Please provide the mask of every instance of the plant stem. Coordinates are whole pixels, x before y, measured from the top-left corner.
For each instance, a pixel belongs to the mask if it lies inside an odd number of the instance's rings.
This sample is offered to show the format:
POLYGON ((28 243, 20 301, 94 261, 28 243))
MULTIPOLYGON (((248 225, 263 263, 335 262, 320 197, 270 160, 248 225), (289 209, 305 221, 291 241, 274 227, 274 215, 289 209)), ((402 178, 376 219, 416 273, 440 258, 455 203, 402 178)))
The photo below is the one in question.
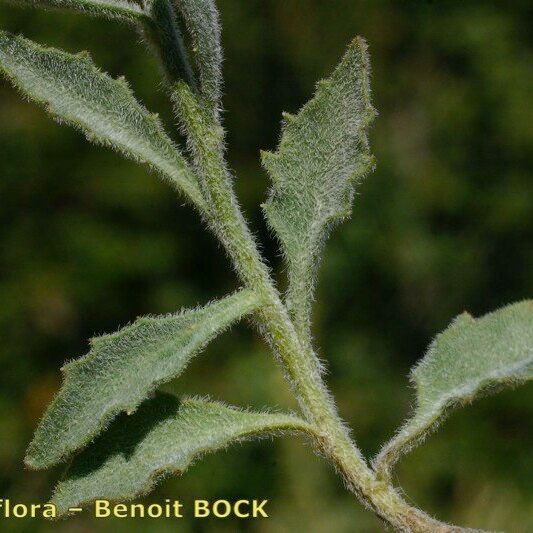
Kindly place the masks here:
POLYGON ((220 232, 228 252, 235 263, 236 268, 246 285, 260 293, 266 304, 257 312, 260 326, 284 365, 290 383, 306 419, 316 427, 319 435, 314 442, 318 451, 333 462, 344 478, 348 487, 366 505, 370 507, 385 521, 400 531, 412 532, 465 531, 441 523, 407 504, 390 485, 379 481, 350 438, 347 430, 339 416, 330 395, 321 378, 315 355, 304 351, 285 309, 275 288, 234 198, 227 192, 226 187, 219 187, 211 182, 212 199, 216 208, 215 213, 222 227, 220 232))
POLYGON ((308 343, 302 343, 275 286, 235 197, 232 181, 223 159, 221 128, 210 121, 202 111, 192 94, 185 85, 180 84, 173 95, 180 112, 195 160, 204 180, 204 189, 211 210, 204 214, 208 223, 224 245, 241 279, 245 285, 257 292, 265 303, 257 312, 259 327, 281 361, 304 416, 316 428, 315 445, 316 450, 330 460, 341 474, 350 490, 388 524, 400 531, 418 533, 468 531, 464 529, 446 525, 433 519, 421 511, 408 505, 389 484, 379 480, 349 436, 348 430, 340 418, 330 394, 322 379, 318 360, 308 343))

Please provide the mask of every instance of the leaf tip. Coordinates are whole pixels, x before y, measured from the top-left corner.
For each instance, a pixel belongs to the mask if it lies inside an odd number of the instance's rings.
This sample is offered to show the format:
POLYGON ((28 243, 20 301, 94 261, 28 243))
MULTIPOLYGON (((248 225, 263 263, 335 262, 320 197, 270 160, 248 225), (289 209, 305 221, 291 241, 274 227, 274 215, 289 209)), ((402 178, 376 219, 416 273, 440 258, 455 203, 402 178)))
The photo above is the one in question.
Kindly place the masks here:
POLYGON ((41 470, 48 468, 50 465, 45 462, 41 461, 34 453, 32 449, 32 442, 29 447, 23 460, 23 463, 26 469, 34 471, 41 470))
POLYGON ((366 53, 368 50, 368 44, 365 38, 360 35, 356 35, 353 39, 350 46, 354 46, 358 48, 363 52, 366 53))

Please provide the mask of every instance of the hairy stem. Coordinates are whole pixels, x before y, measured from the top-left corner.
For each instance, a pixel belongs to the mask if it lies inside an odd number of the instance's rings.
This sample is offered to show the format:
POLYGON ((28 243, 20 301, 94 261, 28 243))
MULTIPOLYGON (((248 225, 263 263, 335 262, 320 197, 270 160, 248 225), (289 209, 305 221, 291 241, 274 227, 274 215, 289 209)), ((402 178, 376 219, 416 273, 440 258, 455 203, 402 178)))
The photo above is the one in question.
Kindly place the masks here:
POLYGON ((222 131, 219 125, 214 125, 208 114, 203 111, 192 93, 185 84, 178 84, 173 97, 189 139, 190 147, 198 171, 204 181, 204 192, 211 208, 206 217, 209 225, 222 242, 244 284, 259 293, 265 304, 257 312, 260 329, 280 359, 304 416, 317 430, 314 444, 317 451, 331 461, 342 476, 350 490, 388 524, 400 531, 411 532, 437 532, 468 531, 438 522, 419 510, 408 505, 390 485, 379 480, 351 439, 348 431, 339 416, 333 401, 322 379, 318 359, 309 345, 302 343, 275 286, 242 213, 235 196, 231 177, 224 162, 223 151, 222 131))

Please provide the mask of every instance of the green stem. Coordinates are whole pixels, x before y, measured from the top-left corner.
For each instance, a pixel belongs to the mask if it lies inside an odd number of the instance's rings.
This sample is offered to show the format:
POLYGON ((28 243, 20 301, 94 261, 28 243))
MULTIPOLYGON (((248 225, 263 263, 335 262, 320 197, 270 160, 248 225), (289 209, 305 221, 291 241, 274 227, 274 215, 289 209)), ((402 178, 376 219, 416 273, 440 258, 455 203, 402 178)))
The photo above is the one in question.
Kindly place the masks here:
POLYGON ((178 84, 173 96, 189 138, 190 146, 204 181, 204 191, 211 210, 206 216, 208 223, 224 245, 243 283, 258 293, 266 304, 256 312, 260 328, 283 364, 288 379, 305 417, 316 429, 315 446, 317 451, 333 462, 342 475, 349 489, 367 506, 371 508, 386 522, 400 531, 411 532, 437 532, 468 531, 438 522, 419 510, 408 505, 390 485, 379 480, 351 439, 348 431, 338 414, 333 401, 322 379, 317 358, 310 348, 302 344, 276 289, 236 199, 231 178, 223 160, 222 133, 220 125, 213 125, 210 118, 202 111, 192 93, 185 84, 178 84))
POLYGON ((218 231, 244 283, 260 293, 266 303, 258 312, 258 318, 263 331, 281 360, 288 376, 289 381, 306 419, 318 429, 319 436, 314 443, 319 452, 334 462, 346 481, 349 489, 374 510, 380 517, 400 531, 418 532, 461 531, 438 522, 404 502, 391 486, 379 481, 351 440, 319 373, 314 355, 304 351, 287 313, 260 257, 257 248, 233 196, 219 180, 220 176, 210 174, 210 184, 218 231))

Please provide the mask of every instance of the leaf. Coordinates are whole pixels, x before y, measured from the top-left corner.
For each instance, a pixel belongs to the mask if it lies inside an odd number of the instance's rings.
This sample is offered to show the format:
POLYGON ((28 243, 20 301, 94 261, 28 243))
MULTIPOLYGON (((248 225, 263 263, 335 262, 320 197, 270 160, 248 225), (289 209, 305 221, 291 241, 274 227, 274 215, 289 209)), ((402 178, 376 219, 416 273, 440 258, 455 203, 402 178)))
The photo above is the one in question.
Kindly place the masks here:
POLYGON ((85 54, 71 55, 55 49, 41 47, 31 41, 0 31, 0 70, 29 98, 45 105, 48 111, 58 120, 72 125, 83 131, 89 140, 112 147, 138 162, 145 163, 157 171, 201 209, 205 209, 205 202, 196 179, 181 153, 167 135, 158 117, 148 112, 135 98, 127 83, 122 79, 115 80, 99 71, 85 54))
POLYGON ((206 98, 210 105, 216 109, 220 106, 222 76, 221 72, 222 59, 221 36, 221 30, 217 8, 214 0, 173 0, 177 11, 181 16, 191 41, 189 49, 190 55, 197 70, 202 95, 206 98))
POLYGON ((305 422, 291 415, 249 412, 226 406, 220 403, 196 399, 186 399, 181 402, 172 395, 159 393, 156 397, 143 403, 133 416, 122 416, 92 445, 75 458, 55 491, 52 501, 57 507, 58 515, 68 513, 69 507, 88 505, 97 499, 116 500, 131 500, 152 490, 160 479, 170 473, 183 473, 197 457, 251 437, 296 430, 311 433, 311 427, 305 422))
POLYGON ((373 159, 370 154, 366 132, 375 115, 370 99, 369 74, 369 63, 366 44, 361 38, 356 38, 330 79, 320 82, 314 98, 295 116, 285 114, 281 140, 276 153, 264 152, 262 156, 263 164, 272 178, 273 184, 268 201, 263 207, 269 224, 280 240, 289 268, 289 284, 287 303, 297 328, 304 339, 309 335, 310 309, 318 260, 324 240, 332 226, 350 216, 355 184, 373 168, 373 159))
POLYGON ((120 0, 18 0, 17 4, 48 8, 65 9, 74 10, 87 13, 93 15, 101 16, 129 21, 143 21, 147 18, 141 6, 136 1, 120 0))
POLYGON ((197 87, 193 73, 190 67, 175 13, 170 0, 151 0, 144 3, 144 8, 139 2, 124 0, 21 0, 22 3, 31 6, 48 8, 66 9, 103 17, 117 19, 123 22, 133 23, 140 28, 147 39, 152 45, 152 49, 161 61, 168 76, 174 81, 181 79, 185 81, 193 87, 197 87))
POLYGON ((87 355, 64 366, 64 383, 39 424, 32 442, 29 447, 25 461, 28 466, 35 469, 46 468, 64 459, 71 453, 87 444, 95 436, 121 411, 132 413, 142 401, 160 385, 180 375, 191 359, 197 354, 215 337, 237 320, 258 308, 258 299, 252 291, 244 290, 201 308, 161 317, 143 317, 115 333, 94 338, 91 342, 91 349, 87 355))
POLYGON ((376 470, 384 477, 388 477, 391 466, 405 453, 422 441, 445 417, 450 409, 467 404, 479 396, 507 386, 513 386, 533 378, 533 301, 529 300, 510 305, 477 319, 466 313, 458 316, 446 330, 437 336, 423 359, 413 368, 410 377, 416 389, 417 403, 414 415, 400 430, 398 434, 384 447, 374 462, 376 470))

